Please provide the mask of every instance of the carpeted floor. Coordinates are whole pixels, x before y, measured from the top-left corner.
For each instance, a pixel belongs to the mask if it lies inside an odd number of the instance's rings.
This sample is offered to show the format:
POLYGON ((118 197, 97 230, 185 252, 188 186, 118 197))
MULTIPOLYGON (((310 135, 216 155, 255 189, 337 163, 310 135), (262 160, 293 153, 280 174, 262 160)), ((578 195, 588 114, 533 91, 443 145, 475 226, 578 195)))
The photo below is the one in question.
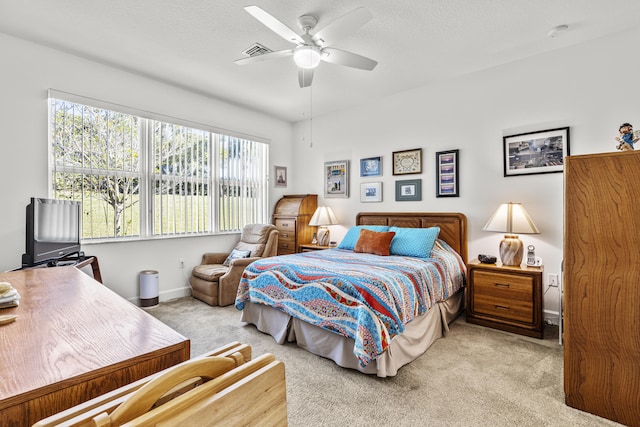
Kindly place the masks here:
POLYGON ((285 362, 289 426, 369 426, 374 425, 421 426, 620 426, 615 423, 569 407, 564 404, 562 369, 562 347, 558 345, 558 327, 547 328, 545 340, 538 340, 469 324, 462 317, 453 322, 448 336, 437 340, 423 356, 401 369, 396 377, 379 378, 338 367, 334 362, 314 355, 291 344, 277 345, 271 337, 258 331, 254 326, 239 322, 240 313, 233 307, 212 307, 193 298, 187 297, 162 303, 148 312, 190 339, 192 356, 196 356, 234 340, 251 345, 254 356, 269 352, 285 362))

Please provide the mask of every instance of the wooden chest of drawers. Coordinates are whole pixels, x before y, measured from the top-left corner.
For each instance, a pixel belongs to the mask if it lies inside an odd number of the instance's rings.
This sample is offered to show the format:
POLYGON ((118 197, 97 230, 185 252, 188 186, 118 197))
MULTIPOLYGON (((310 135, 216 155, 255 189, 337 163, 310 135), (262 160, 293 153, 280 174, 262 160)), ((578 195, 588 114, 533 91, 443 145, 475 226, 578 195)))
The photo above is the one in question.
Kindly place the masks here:
POLYGON ((482 264, 475 260, 468 263, 467 314, 467 322, 543 339, 542 290, 542 277, 543 269, 539 267, 509 267, 498 264, 482 264))
POLYGON ((317 195, 313 194, 307 194, 303 195, 285 195, 279 200, 274 209, 273 222, 279 232, 278 241, 278 255, 292 254, 300 251, 300 244, 312 242, 313 234, 317 232, 317 227, 308 226, 309 222, 317 207, 317 195))
POLYGON ((296 233, 296 226, 298 222, 298 218, 279 218, 275 219, 274 223, 279 232, 278 241, 278 255, 280 255, 297 252, 296 233))

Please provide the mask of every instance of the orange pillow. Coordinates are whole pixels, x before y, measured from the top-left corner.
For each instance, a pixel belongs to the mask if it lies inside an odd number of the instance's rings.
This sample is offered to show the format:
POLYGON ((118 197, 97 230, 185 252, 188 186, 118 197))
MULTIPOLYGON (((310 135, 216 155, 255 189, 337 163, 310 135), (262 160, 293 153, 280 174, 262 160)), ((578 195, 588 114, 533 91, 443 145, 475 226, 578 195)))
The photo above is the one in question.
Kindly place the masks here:
POLYGON ((365 229, 362 229, 358 239, 354 248, 354 252, 375 254, 377 255, 386 256, 390 255, 390 248, 391 242, 395 235, 395 232, 378 232, 365 229))

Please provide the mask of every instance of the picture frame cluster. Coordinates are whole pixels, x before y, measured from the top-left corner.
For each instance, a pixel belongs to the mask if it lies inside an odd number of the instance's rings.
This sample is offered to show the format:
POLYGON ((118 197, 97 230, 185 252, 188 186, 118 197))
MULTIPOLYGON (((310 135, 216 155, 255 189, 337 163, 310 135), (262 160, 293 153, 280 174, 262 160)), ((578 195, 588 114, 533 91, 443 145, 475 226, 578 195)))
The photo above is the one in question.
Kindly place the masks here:
MULTIPOLYGON (((505 177, 560 172, 564 170, 564 158, 570 155, 570 142, 569 127, 552 129, 503 136, 503 164, 505 177)), ((460 178, 459 149, 435 152, 435 197, 460 197, 460 178)), ((324 162, 324 198, 349 198, 350 160, 338 160, 324 162)), ((392 176, 400 176, 423 173, 423 148, 416 148, 392 152, 392 176)), ((416 179, 400 179, 395 181, 395 201, 422 201, 422 179, 416 179)), ((377 180, 360 182, 360 203, 383 202, 383 181, 377 180)), ((359 159, 360 177, 365 179, 383 176, 383 159, 381 155, 359 159)), ((287 168, 275 165, 275 187, 287 187, 287 168)))
MULTIPOLYGON (((459 150, 452 150, 437 152, 435 157, 436 185, 436 197, 459 197, 459 150)), ((423 152, 421 147, 415 149, 396 151, 392 152, 392 175, 397 176, 416 174, 423 174, 423 152)), ((422 201, 422 179, 418 179, 404 179, 395 181, 395 201, 422 201)), ((360 183, 360 199, 361 203, 382 202, 382 181, 366 181, 360 183)), ((382 156, 360 158, 360 178, 366 178, 382 176, 382 156)))

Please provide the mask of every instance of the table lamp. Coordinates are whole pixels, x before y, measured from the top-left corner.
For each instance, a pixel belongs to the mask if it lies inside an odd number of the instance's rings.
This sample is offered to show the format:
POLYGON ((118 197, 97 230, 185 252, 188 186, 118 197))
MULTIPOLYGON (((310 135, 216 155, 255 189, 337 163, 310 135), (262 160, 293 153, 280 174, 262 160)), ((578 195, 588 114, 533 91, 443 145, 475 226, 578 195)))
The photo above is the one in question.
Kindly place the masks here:
POLYGON ((330 225, 334 225, 339 224, 334 213, 330 207, 324 206, 320 206, 315 211, 309 223, 310 226, 318 226, 319 228, 317 234, 317 244, 321 246, 328 246, 330 241, 330 232, 327 226, 330 225))
POLYGON ((508 266, 517 266, 521 265, 524 251, 524 247, 522 242, 515 233, 524 234, 538 234, 539 231, 526 211, 520 203, 510 203, 501 204, 491 217, 483 228, 483 230, 488 231, 501 232, 505 233, 504 238, 500 243, 499 250, 502 264, 508 266))

